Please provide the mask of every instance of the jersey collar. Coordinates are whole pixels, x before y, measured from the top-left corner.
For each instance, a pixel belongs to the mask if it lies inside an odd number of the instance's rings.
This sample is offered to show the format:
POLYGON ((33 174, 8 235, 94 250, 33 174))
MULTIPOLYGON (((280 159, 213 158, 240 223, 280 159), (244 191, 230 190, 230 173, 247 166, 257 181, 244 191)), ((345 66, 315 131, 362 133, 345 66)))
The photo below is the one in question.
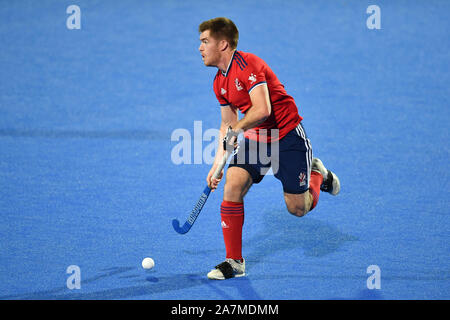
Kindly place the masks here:
POLYGON ((235 54, 237 50, 235 49, 233 52, 233 54, 231 58, 228 66, 226 72, 221 71, 222 75, 225 77, 227 77, 229 71, 231 67, 232 63, 234 59, 235 54))

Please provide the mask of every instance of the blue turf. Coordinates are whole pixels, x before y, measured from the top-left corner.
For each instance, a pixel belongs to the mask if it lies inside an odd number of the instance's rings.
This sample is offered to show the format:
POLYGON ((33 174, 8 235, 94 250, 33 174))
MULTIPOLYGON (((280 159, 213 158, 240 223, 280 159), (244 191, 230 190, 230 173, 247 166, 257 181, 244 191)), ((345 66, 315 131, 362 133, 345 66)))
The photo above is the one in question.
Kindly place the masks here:
POLYGON ((228 1, 213 3, 209 1, 13 1, 0 3, 0 33, 3 45, 0 51, 0 215, 0 299, 450 299, 449 220, 449 99, 450 3, 446 1, 228 1), (171 132, 182 127, 193 133, 194 121, 203 120, 203 130, 218 127, 219 109, 211 88, 215 70, 203 67, 198 51, 198 23, 215 16, 226 16, 235 21, 241 32, 239 49, 257 54, 267 61, 297 102, 316 155, 341 177, 342 193, 336 198, 322 193, 318 207, 304 218, 295 218, 286 211, 280 182, 270 176, 251 189, 245 201, 244 250, 249 276, 222 282, 207 281, 205 274, 225 257, 219 217, 222 188, 212 194, 189 234, 179 236, 171 227, 172 218, 185 219, 203 190, 209 164, 176 165, 171 162, 171 132), (66 29, 66 8, 71 4, 78 4, 82 11, 82 30, 66 29), (381 30, 368 30, 366 8, 373 3, 381 7, 381 30), (66 288, 66 267, 77 264, 81 269, 81 290, 66 288), (375 264, 381 268, 381 290, 367 290, 367 266, 375 264), (155 269, 144 272, 139 262, 148 255, 156 261, 155 269))

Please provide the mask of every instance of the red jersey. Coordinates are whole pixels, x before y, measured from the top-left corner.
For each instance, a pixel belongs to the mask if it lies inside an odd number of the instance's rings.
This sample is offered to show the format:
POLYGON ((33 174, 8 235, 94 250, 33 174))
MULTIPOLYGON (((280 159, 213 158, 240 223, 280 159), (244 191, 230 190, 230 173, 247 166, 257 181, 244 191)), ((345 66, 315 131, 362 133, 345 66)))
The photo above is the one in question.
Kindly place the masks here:
POLYGON ((279 139, 283 138, 286 134, 297 126, 303 118, 298 113, 294 99, 288 94, 277 77, 267 64, 260 58, 253 54, 235 50, 226 72, 223 72, 219 69, 215 77, 213 87, 217 98, 221 106, 229 106, 238 108, 244 115, 252 105, 250 97, 250 92, 256 87, 260 85, 267 84, 271 103, 271 114, 265 121, 256 127, 248 130, 244 133, 244 137, 254 140, 269 142, 276 139, 270 137, 271 129, 279 129, 279 139), (267 139, 261 139, 267 135, 267 139))

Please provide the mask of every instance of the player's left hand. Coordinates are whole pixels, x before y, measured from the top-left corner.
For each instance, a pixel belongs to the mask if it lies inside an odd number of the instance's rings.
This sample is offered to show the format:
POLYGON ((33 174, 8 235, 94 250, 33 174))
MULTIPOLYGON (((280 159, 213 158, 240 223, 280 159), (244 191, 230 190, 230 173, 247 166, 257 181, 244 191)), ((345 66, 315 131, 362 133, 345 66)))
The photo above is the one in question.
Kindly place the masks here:
POLYGON ((238 132, 234 131, 233 130, 231 126, 229 126, 226 133, 224 138, 223 139, 223 146, 224 150, 230 153, 232 153, 237 147, 237 138, 239 134, 238 132))

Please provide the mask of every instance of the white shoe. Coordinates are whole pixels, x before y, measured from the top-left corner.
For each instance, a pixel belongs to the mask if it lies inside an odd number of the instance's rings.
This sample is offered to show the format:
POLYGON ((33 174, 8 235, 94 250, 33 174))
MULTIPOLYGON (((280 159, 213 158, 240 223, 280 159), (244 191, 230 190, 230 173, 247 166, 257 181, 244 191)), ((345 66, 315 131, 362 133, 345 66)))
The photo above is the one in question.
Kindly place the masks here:
POLYGON ((330 170, 326 169, 322 162, 319 158, 313 158, 312 163, 312 167, 311 171, 314 171, 320 173, 323 177, 323 182, 321 186, 320 185, 320 190, 323 191, 327 192, 335 196, 340 192, 340 183, 339 179, 335 173, 330 170))
POLYGON ((208 279, 218 280, 222 280, 231 278, 236 277, 240 277, 245 276, 245 262, 244 258, 241 262, 231 259, 226 259, 225 261, 215 267, 215 269, 211 270, 207 275, 208 279))

